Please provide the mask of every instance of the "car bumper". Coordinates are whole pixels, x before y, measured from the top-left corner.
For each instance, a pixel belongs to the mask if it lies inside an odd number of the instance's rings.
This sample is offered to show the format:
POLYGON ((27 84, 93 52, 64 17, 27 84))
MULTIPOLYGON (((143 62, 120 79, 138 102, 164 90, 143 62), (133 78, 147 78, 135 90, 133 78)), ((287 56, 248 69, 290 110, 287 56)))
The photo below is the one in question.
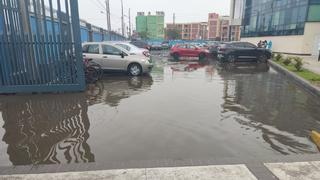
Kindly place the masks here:
POLYGON ((142 65, 143 73, 150 73, 152 70, 154 66, 153 64, 144 64, 142 65))

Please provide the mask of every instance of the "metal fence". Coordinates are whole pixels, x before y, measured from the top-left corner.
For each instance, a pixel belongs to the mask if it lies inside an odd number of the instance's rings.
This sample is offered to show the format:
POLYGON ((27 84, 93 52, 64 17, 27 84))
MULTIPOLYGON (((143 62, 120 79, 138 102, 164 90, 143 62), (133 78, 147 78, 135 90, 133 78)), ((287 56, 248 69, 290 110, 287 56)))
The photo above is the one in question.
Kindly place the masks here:
POLYGON ((0 93, 37 92, 54 92, 77 91, 82 91, 85 87, 80 34, 80 26, 77 0, 0 0, 0 93))

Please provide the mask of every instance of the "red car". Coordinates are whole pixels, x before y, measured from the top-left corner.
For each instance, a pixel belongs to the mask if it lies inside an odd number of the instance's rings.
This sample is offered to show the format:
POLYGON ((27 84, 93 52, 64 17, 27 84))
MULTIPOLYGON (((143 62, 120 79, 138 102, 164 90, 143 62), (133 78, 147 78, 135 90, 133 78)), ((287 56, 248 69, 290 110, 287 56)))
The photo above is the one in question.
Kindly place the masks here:
POLYGON ((183 44, 181 45, 177 45, 171 48, 170 54, 175 60, 179 60, 181 56, 182 57, 197 57, 200 59, 198 60, 203 60, 209 56, 209 52, 207 49, 203 49, 195 46, 193 45, 183 44))

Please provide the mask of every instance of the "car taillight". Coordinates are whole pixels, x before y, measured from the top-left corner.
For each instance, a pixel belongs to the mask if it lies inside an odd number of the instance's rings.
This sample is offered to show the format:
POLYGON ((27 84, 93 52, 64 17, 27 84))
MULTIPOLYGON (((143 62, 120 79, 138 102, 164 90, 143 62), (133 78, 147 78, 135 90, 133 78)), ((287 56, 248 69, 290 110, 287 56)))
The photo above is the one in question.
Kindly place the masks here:
POLYGON ((149 51, 144 51, 143 54, 144 55, 147 57, 150 57, 150 55, 149 51))

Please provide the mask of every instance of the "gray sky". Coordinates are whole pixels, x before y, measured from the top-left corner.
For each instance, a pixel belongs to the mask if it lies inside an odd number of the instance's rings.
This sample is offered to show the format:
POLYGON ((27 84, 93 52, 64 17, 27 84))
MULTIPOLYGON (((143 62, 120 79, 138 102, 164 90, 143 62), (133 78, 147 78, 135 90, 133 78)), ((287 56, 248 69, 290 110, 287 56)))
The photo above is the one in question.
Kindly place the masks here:
MULTIPOLYGON (((131 8, 131 18, 135 27, 135 17, 137 12, 142 11, 146 12, 151 11, 153 14, 156 11, 164 11, 166 15, 165 18, 165 23, 172 23, 173 15, 174 11, 176 14, 176 22, 194 22, 207 21, 209 12, 215 12, 221 15, 229 15, 230 4, 230 0, 123 0, 124 4, 124 12, 126 16, 128 15, 128 9, 131 8)), ((106 15, 101 13, 104 7, 101 6, 105 4, 105 0, 79 0, 80 18, 85 20, 93 24, 101 27, 106 28, 106 15)), ((110 0, 111 15, 112 23, 112 30, 118 30, 121 26, 121 5, 120 0, 110 0)), ((124 17, 127 25, 128 23, 128 17, 124 17)))

